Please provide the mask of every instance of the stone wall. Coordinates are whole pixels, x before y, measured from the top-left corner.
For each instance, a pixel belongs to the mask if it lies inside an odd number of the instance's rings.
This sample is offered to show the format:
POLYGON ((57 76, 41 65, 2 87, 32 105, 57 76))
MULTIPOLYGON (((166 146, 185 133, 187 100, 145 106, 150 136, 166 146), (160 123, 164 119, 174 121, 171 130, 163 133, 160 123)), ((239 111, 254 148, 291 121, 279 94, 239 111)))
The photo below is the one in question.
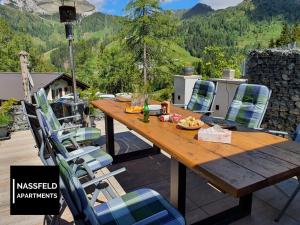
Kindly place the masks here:
POLYGON ((16 105, 15 107, 14 105, 13 111, 14 121, 11 128, 10 127, 11 132, 20 131, 29 129, 26 117, 25 116, 23 113, 22 106, 20 105, 16 105))
MULTIPOLYGON (((13 132, 27 130, 29 129, 28 123, 26 117, 23 113, 22 106, 20 105, 15 105, 13 108, 12 112, 14 119, 14 121, 11 127, 10 126, 10 131, 13 132)), ((99 121, 103 119, 104 119, 104 113, 101 111, 100 110, 96 110, 95 121, 99 121)))
POLYGON ((293 132, 298 124, 300 123, 300 51, 294 50, 273 50, 256 51, 250 52, 247 65, 247 77, 250 83, 262 84, 268 86, 272 91, 272 95, 268 109, 262 126, 266 128, 293 132))

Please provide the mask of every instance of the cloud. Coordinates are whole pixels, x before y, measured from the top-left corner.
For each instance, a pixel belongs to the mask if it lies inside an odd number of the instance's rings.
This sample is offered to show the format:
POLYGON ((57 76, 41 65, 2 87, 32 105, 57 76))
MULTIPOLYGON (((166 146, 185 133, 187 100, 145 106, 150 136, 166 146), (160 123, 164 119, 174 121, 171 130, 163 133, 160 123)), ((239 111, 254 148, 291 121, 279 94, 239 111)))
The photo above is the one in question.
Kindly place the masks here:
POLYGON ((106 2, 106 0, 88 0, 91 4, 95 5, 98 10, 102 9, 102 8, 106 2))
POLYGON ((168 3, 176 1, 179 1, 177 0, 160 0, 160 2, 164 3, 168 3))
POLYGON ((227 1, 223 0, 201 0, 200 2, 204 4, 206 4, 210 6, 214 9, 222 9, 232 6, 234 6, 242 2, 244 0, 225 0, 227 1))

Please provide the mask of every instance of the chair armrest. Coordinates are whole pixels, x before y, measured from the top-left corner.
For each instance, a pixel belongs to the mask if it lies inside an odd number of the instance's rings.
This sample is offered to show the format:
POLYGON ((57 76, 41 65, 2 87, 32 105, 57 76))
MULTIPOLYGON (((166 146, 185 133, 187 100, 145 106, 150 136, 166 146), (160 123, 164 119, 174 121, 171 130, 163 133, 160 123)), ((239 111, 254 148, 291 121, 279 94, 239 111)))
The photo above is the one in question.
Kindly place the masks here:
MULTIPOLYGON (((95 147, 93 148, 88 150, 81 153, 79 153, 75 155, 69 157, 65 159, 67 162, 68 162, 81 157, 93 152, 101 150, 100 149, 99 147, 95 147)), ((79 148, 78 150, 80 150, 79 148)))
POLYGON ((74 116, 69 116, 65 117, 57 118, 59 121, 67 119, 72 119, 73 118, 80 117, 80 115, 72 115, 74 116))
POLYGON ((287 132, 283 131, 271 130, 263 128, 255 128, 255 130, 257 130, 268 133, 275 135, 289 136, 290 134, 287 132))
POLYGON ((69 134, 64 134, 58 137, 61 142, 65 141, 66 140, 70 140, 72 144, 77 148, 75 149, 79 149, 80 147, 76 140, 74 138, 75 136, 71 133, 67 133, 69 134))
POLYGON ((62 141, 70 139, 74 136, 73 135, 72 133, 67 133, 69 134, 64 134, 58 137, 60 141, 62 141))
POLYGON ((100 182, 107 179, 111 177, 119 174, 126 171, 126 168, 123 167, 123 168, 117 170, 104 175, 97 178, 91 180, 83 184, 82 185, 83 188, 85 188, 100 182))
POLYGON ((268 133, 276 135, 289 136, 289 133, 284 131, 269 130, 262 130, 268 133))
POLYGON ((226 118, 222 117, 212 117, 218 119, 223 119, 224 120, 226 118))
POLYGON ((76 128, 80 128, 82 126, 80 125, 73 125, 75 126, 66 127, 55 130, 52 131, 56 132, 63 131, 72 129, 76 128))
POLYGON ((159 220, 164 217, 168 215, 168 211, 167 210, 163 210, 163 211, 157 213, 145 219, 139 221, 133 224, 134 225, 145 225, 153 223, 154 225, 154 222, 159 220))
POLYGON ((199 111, 196 110, 192 112, 204 114, 210 113, 213 113, 215 111, 199 111))
POLYGON ((36 116, 29 114, 23 112, 23 114, 29 118, 37 119, 37 116, 36 116))

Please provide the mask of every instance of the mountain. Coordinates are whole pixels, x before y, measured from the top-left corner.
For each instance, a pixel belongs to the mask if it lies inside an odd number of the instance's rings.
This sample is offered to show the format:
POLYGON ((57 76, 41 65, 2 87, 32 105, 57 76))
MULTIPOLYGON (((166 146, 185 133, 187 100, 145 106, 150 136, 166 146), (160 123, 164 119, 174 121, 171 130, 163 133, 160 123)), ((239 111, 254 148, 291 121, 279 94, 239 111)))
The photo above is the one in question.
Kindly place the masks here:
POLYGON ((174 13, 176 17, 181 19, 183 16, 188 10, 189 9, 176 9, 178 10, 173 10, 174 13))
POLYGON ((199 3, 192 8, 185 12, 182 17, 183 19, 187 19, 193 17, 193 16, 204 15, 214 11, 211 7, 205 4, 199 3))
POLYGON ((32 12, 40 14, 47 14, 45 10, 38 6, 38 1, 36 0, 4 0, 3 3, 10 6, 15 7, 28 12, 32 12))
MULTIPOLYGON (((224 52, 226 58, 234 59, 234 64, 238 65, 248 52, 250 50, 257 48, 264 48, 268 47, 271 39, 277 40, 282 31, 283 24, 287 23, 290 27, 300 21, 300 0, 245 0, 237 6, 215 11, 208 6, 200 3, 190 9, 173 11, 181 20, 180 27, 178 33, 178 42, 180 46, 176 44, 174 46, 180 65, 196 62, 200 58, 205 59, 209 53, 205 52, 207 48, 214 51, 216 47, 221 49, 221 56, 224 52)), ((25 35, 28 40, 31 38, 32 45, 37 49, 34 53, 37 56, 42 58, 58 70, 66 70, 68 66, 67 62, 68 56, 67 42, 65 36, 64 26, 59 22, 58 15, 44 15, 31 13, 36 6, 37 0, 22 1, 20 0, 10 0, 9 5, 0 5, 0 19, 5 20, 15 33, 15 38, 21 43, 25 35)), ((93 75, 95 71, 94 69, 103 59, 101 55, 108 45, 116 40, 121 26, 122 17, 111 16, 98 12, 89 16, 80 18, 78 22, 74 25, 75 41, 75 59, 79 74, 89 80, 89 74, 93 75)), ((21 48, 30 46, 25 43, 21 48)), ((10 46, 15 46, 14 41, 10 46)))
POLYGON ((271 38, 276 39, 280 36, 284 22, 291 26, 299 21, 300 17, 300 0, 245 0, 237 6, 221 10, 219 10, 203 15, 196 15, 190 18, 183 20, 181 29, 181 33, 183 33, 185 41, 185 47, 191 52, 193 56, 202 57, 205 47, 210 46, 217 46, 222 48, 228 55, 237 54, 245 54, 250 50, 256 48, 264 48, 268 47, 271 38))
POLYGON ((275 17, 280 17, 284 20, 286 20, 290 22, 294 22, 300 19, 300 1, 298 0, 275 0, 277 1, 269 0, 244 0, 242 3, 237 6, 238 11, 239 10, 243 10, 247 11, 248 16, 251 17, 252 20, 256 20, 271 19, 275 17))
MULTIPOLYGON (((46 10, 39 6, 38 3, 42 1, 40 0, 2 0, 3 4, 6 5, 19 9, 23 11, 34 13, 36 14, 47 15, 49 14, 46 10)), ((84 13, 81 13, 82 16, 88 16, 97 11, 95 10, 92 11, 84 13)), ((58 6, 57 9, 58 11, 58 6)), ((86 0, 82 0, 84 1, 86 0)), ((58 2, 60 2, 59 0, 58 2)))
MULTIPOLYGON (((57 15, 51 16, 47 16, 20 10, 21 9, 13 7, 6 5, 0 5, 0 18, 4 19, 15 31, 31 35, 35 40, 38 44, 39 43, 44 46, 46 51, 50 50, 59 46, 65 42, 65 36, 64 25, 59 22, 57 15)), ((118 26, 118 17, 116 17, 100 13, 95 13, 89 16, 81 18, 74 26, 74 31, 75 35, 77 35, 75 39, 83 38, 85 37, 89 38, 91 33, 99 32, 104 35, 116 30, 118 26)))

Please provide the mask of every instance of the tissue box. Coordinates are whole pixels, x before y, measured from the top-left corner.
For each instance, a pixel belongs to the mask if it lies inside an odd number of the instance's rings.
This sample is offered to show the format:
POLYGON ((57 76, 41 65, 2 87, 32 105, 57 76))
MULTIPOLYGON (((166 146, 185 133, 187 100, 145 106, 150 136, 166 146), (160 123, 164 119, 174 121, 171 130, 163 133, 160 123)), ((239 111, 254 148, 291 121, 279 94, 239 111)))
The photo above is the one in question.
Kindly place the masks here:
POLYGON ((200 141, 217 142, 222 143, 226 143, 230 144, 231 142, 231 136, 232 132, 230 130, 224 129, 218 126, 214 126, 206 129, 204 128, 200 129, 198 133, 198 140, 200 141))

